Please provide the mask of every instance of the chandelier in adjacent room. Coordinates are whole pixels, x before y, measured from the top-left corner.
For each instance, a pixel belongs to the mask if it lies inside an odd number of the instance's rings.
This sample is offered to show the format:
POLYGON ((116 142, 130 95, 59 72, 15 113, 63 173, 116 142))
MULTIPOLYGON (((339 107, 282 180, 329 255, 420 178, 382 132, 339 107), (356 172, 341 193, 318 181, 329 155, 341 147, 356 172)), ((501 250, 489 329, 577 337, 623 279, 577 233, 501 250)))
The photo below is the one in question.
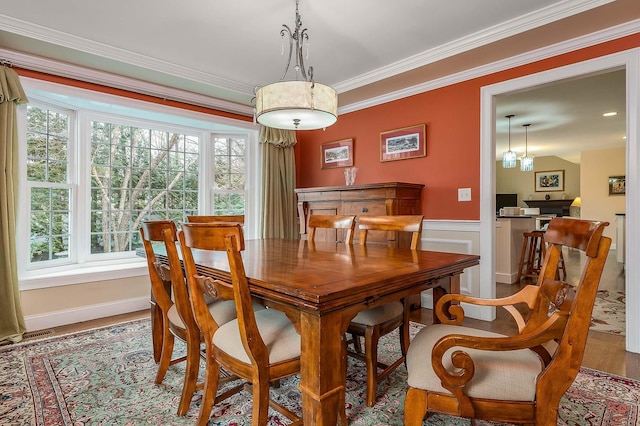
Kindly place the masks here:
POLYGON ((513 114, 505 116, 509 121, 508 145, 508 151, 503 153, 503 168, 515 168, 517 163, 516 154, 513 150, 512 152, 510 147, 511 137, 511 120, 514 116, 513 114))
POLYGON ((521 171, 533 171, 533 157, 528 155, 528 128, 531 124, 524 124, 523 127, 525 127, 525 152, 524 156, 520 160, 520 167, 521 171))
POLYGON ((303 46, 306 42, 308 60, 308 43, 309 37, 306 28, 302 29, 302 23, 298 8, 298 0, 296 0, 295 24, 292 30, 286 24, 280 33, 284 44, 285 34, 289 42, 289 57, 282 78, 277 82, 256 88, 255 99, 255 113, 257 121, 262 125, 274 128, 296 130, 308 130, 325 128, 335 123, 337 119, 337 93, 332 87, 315 82, 313 74, 313 66, 306 70, 304 63, 303 46), (285 80, 291 64, 292 56, 295 56, 295 80, 285 80))

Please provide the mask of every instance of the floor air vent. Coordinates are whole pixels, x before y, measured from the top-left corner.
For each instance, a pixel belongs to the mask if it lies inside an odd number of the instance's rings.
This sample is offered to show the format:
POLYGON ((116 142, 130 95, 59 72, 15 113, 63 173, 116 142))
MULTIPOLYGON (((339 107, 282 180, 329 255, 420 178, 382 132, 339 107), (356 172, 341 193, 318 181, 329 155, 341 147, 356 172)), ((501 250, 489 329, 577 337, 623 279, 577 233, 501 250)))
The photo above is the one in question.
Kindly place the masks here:
MULTIPOLYGON (((31 332, 24 332, 22 341, 29 339, 31 339, 48 336, 53 335, 55 331, 54 329, 45 329, 47 330, 42 330, 31 332)), ((14 343, 8 340, 2 340, 4 341, 0 341, 0 346, 5 346, 14 343)))
POLYGON ((42 330, 31 332, 27 332, 23 334, 23 339, 28 339, 47 336, 53 334, 55 330, 51 329, 45 329, 47 330, 42 330))

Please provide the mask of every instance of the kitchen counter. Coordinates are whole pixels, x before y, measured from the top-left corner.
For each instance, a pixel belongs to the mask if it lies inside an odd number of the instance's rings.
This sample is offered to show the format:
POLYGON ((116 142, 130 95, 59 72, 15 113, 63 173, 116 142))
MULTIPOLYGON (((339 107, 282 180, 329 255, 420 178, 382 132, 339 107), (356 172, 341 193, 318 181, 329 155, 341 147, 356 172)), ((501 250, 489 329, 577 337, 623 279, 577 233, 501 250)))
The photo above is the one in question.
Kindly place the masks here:
POLYGON ((518 269, 525 232, 530 232, 536 228, 536 216, 501 216, 496 218, 496 282, 512 284, 516 282, 518 274, 518 269))

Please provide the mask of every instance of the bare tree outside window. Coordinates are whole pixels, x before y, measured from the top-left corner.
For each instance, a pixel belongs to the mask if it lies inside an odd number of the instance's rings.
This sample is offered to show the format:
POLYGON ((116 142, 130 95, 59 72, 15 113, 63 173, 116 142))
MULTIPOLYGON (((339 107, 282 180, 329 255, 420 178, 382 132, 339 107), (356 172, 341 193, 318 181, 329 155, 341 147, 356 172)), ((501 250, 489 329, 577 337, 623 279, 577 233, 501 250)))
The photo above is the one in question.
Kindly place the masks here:
POLYGON ((142 247, 139 230, 143 220, 168 219, 180 224, 190 215, 204 214, 225 215, 245 215, 247 195, 247 154, 251 133, 243 130, 219 132, 212 131, 208 122, 183 123, 183 118, 170 116, 167 120, 158 119, 155 112, 131 108, 131 116, 85 108, 85 103, 77 103, 78 97, 59 105, 53 99, 43 99, 34 95, 21 118, 26 137, 26 150, 19 155, 23 165, 21 179, 26 188, 20 202, 20 214, 26 219, 18 231, 27 238, 20 240, 19 248, 24 256, 20 267, 24 272, 58 266, 62 272, 78 264, 90 265, 122 259, 135 264, 135 251, 142 247))
POLYGON ((245 189, 246 165, 245 161, 246 155, 246 136, 234 136, 214 135, 214 144, 215 168, 214 177, 213 214, 218 215, 240 215, 245 214, 245 189))
POLYGON ((72 187, 69 181, 70 166, 69 153, 70 115, 64 112, 55 111, 28 106, 27 111, 27 174, 30 202, 30 262, 37 262, 68 258, 70 254, 70 225, 72 187))
POLYGON ((196 214, 198 207, 198 170, 199 138, 181 134, 93 121, 91 136, 92 147, 91 152, 91 253, 103 253, 129 251, 141 247, 138 228, 144 219, 171 219, 184 222, 187 214, 196 214))
MULTIPOLYGON (((198 212, 199 156, 200 139, 196 136, 105 122, 92 121, 90 134, 91 152, 90 176, 91 192, 90 231, 81 235, 89 238, 90 254, 126 252, 141 247, 139 228, 142 221, 148 219, 172 219, 178 222, 186 220, 186 216, 198 212)), ((73 198, 79 196, 72 183, 73 161, 70 156, 72 142, 69 137, 73 119, 71 112, 65 112, 29 105, 27 109, 27 176, 30 204, 30 263, 70 258, 74 249, 72 236, 73 198)))

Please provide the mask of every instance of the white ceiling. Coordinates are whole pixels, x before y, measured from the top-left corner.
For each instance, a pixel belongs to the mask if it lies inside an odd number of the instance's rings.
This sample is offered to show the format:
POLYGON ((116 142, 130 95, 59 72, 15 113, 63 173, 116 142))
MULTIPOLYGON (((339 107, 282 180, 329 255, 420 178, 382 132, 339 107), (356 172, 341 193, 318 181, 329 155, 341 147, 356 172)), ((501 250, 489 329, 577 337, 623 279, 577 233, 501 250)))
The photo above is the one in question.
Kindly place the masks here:
MULTIPOLYGON (((73 0, 0 0, 0 51, 22 52, 204 95, 219 101, 218 108, 250 115, 254 87, 281 79, 286 57, 280 56, 282 24, 294 27, 295 0, 227 1, 112 0, 108 2, 73 0)), ((300 0, 300 15, 310 37, 308 66, 313 66, 316 81, 334 86, 339 94, 339 109, 351 108, 377 97, 441 77, 640 18, 640 3, 636 0, 541 0, 414 0, 387 1, 352 0, 300 0)), ((512 149, 514 144, 514 127, 530 120, 530 149, 536 155, 547 155, 543 145, 545 135, 554 130, 554 140, 564 139, 590 146, 599 141, 607 143, 625 129, 606 126, 606 136, 592 117, 602 109, 618 108, 618 121, 624 115, 619 76, 613 81, 602 76, 580 82, 505 97, 498 102, 498 117, 515 113, 512 129, 512 149)), ((501 131, 503 119, 497 122, 498 144, 502 143, 501 131)))
POLYGON ((498 96, 496 100, 496 156, 499 161, 502 157, 502 153, 508 149, 508 120, 505 116, 513 114, 511 121, 511 149, 520 156, 524 153, 526 137, 528 153, 534 156, 545 156, 554 155, 575 163, 580 163, 580 152, 584 151, 625 147, 626 119, 626 71, 622 69, 584 77, 560 81, 521 92, 498 96), (616 116, 604 117, 603 113, 616 112, 616 116), (527 136, 523 124, 530 124, 527 136))

